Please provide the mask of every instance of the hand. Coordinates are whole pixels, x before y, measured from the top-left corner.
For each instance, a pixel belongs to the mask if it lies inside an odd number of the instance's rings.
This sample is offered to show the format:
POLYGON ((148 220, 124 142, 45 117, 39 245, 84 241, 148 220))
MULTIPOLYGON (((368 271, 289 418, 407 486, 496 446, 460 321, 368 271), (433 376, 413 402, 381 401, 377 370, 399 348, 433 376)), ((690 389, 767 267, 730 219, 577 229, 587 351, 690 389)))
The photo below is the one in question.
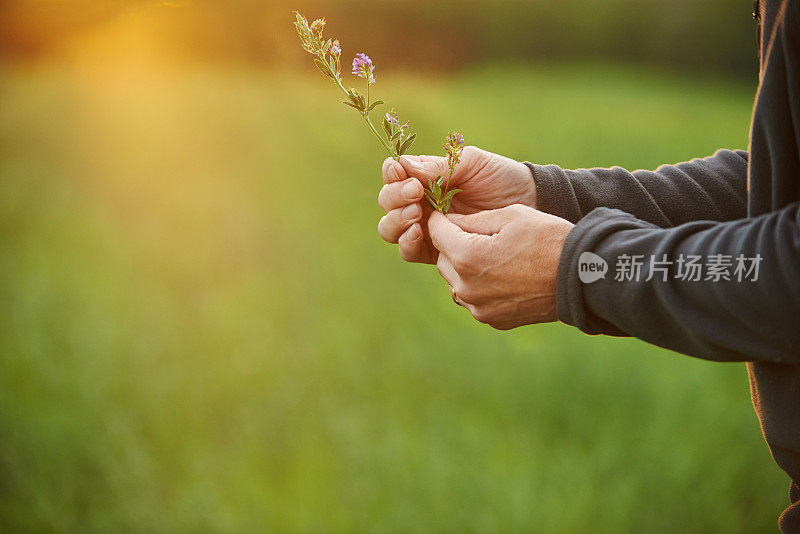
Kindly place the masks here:
MULTIPOLYGON (((387 213, 379 222, 378 230, 381 237, 391 243, 399 243, 399 251, 402 258, 409 262, 436 263, 438 253, 427 234, 424 224, 432 210, 423 197, 423 186, 440 175, 447 176, 446 158, 435 156, 402 156, 399 163, 390 157, 383 163, 383 177, 385 184, 379 195, 378 204, 387 213)), ((463 189, 453 199, 451 210, 458 213, 468 214, 505 207, 514 204, 536 205, 536 188, 530 171, 523 163, 473 147, 466 147, 449 187, 463 189)))
POLYGON ((564 219, 518 204, 500 209, 467 215, 432 213, 427 224, 434 247, 439 251, 437 266, 440 273, 453 289, 457 302, 469 310, 476 320, 504 330, 523 325, 557 320, 556 309, 556 286, 558 267, 564 241, 574 225, 564 219))

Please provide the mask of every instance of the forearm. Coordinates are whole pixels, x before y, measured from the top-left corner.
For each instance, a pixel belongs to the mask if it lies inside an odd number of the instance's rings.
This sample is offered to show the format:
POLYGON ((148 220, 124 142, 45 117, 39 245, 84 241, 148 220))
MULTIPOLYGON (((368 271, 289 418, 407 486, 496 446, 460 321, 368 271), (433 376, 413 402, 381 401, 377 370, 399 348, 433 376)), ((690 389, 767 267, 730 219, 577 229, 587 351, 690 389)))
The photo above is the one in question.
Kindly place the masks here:
POLYGON ((671 229, 662 229, 615 210, 598 209, 587 216, 571 232, 562 251, 558 284, 558 317, 564 322, 577 326, 586 332, 631 335, 660 346, 705 359, 763 361, 800 363, 800 212, 800 203, 795 203, 780 211, 757 218, 721 223, 706 221, 685 224, 671 229), (589 284, 581 284, 578 275, 580 253, 591 251, 608 262, 609 270, 605 278, 589 284), (679 260, 699 255, 704 265, 700 280, 681 279, 679 260), (730 261, 728 280, 709 278, 708 264, 717 254, 730 261), (624 258, 641 258, 641 270, 636 279, 618 280, 620 261, 630 261, 624 258), (736 273, 737 260, 740 256, 746 260, 760 258, 757 273, 736 273), (667 273, 652 268, 666 267, 667 273))
POLYGON ((641 170, 630 172, 620 167, 568 170, 552 165, 537 165, 526 163, 531 171, 537 190, 537 209, 576 222, 597 207, 615 208, 632 214, 638 218, 664 228, 672 227, 686 222, 698 220, 728 221, 746 217, 747 151, 720 150, 711 157, 660 167, 655 171, 641 170))

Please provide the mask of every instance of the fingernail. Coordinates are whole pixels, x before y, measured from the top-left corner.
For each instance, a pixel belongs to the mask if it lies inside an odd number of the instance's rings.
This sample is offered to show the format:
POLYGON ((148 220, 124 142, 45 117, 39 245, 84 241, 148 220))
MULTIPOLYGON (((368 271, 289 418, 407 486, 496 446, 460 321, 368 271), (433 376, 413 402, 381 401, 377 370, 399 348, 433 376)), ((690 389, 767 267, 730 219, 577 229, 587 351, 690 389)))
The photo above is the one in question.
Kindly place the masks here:
POLYGON ((412 179, 402 187, 401 191, 404 197, 408 198, 413 200, 419 198, 419 187, 416 180, 412 179))
POLYGON ((446 215, 447 217, 448 218, 453 221, 458 220, 464 217, 464 215, 462 214, 450 213, 446 215))
POLYGON ((421 163, 414 160, 408 157, 404 156, 400 158, 414 169, 417 170, 422 170, 425 168, 424 167, 421 163))
POLYGON ((408 221, 416 219, 420 214, 420 208, 418 204, 411 204, 403 209, 401 213, 402 219, 408 221))
POLYGON ((407 236, 410 241, 416 241, 420 236, 420 232, 419 228, 417 224, 414 224, 407 232, 407 236))
POLYGON ((393 182, 399 181, 399 177, 397 171, 393 165, 389 165, 388 171, 389 179, 393 182))

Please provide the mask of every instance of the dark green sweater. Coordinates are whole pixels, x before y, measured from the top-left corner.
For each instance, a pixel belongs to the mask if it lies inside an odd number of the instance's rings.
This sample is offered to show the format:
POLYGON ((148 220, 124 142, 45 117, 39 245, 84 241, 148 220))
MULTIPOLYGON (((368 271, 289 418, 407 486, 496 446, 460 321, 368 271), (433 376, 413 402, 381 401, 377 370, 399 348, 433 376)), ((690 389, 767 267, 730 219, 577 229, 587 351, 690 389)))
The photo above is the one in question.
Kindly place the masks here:
POLYGON ((753 402, 775 461, 791 476, 790 506, 779 518, 783 532, 800 532, 800 0, 761 0, 760 81, 752 119, 749 152, 720 150, 714 156, 649 171, 628 172, 621 168, 572 170, 530 164, 538 190, 539 208, 577 223, 564 245, 558 276, 557 303, 559 320, 592 334, 629 335, 688 355, 716 361, 747 361, 753 402), (589 283, 580 282, 580 257, 583 252, 594 252, 609 264, 606 277, 589 283), (701 265, 700 280, 679 277, 687 274, 685 261, 694 256, 701 265), (738 257, 749 270, 759 254, 758 274, 735 271, 738 257), (632 261, 641 263, 640 277, 627 267, 632 261))

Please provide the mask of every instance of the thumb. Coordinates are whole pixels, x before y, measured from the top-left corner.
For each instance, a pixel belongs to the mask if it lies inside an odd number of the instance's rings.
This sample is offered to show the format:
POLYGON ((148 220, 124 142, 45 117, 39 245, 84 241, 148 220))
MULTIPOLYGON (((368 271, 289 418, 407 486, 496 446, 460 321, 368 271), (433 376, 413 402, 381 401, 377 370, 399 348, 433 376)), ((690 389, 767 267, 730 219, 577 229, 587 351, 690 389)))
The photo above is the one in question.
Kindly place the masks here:
POLYGON ((447 217, 437 211, 433 211, 430 216, 428 222, 428 228, 430 237, 434 247, 447 257, 452 259, 456 255, 468 246, 471 235, 463 230, 447 217))
POLYGON ((448 168, 446 158, 438 156, 408 156, 404 155, 399 158, 399 162, 409 177, 417 178, 425 184, 427 181, 434 180, 439 176, 446 176, 448 168))
POLYGON ((446 216, 451 222, 467 233, 477 234, 481 234, 489 236, 499 233, 503 227, 512 220, 512 212, 511 214, 509 208, 483 211, 468 215, 450 214, 446 216))

